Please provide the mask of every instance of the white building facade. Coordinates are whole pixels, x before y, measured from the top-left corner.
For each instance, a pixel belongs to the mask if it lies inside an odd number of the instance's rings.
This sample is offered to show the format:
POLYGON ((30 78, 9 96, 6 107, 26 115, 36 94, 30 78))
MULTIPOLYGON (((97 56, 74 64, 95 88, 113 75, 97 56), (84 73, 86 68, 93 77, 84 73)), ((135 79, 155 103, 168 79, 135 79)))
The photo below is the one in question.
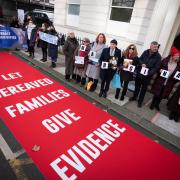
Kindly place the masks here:
POLYGON ((111 0, 55 0, 54 7, 54 24, 58 32, 66 33, 74 31, 77 37, 88 37, 92 41, 94 41, 97 34, 101 32, 105 34, 107 38, 107 44, 110 40, 115 38, 118 42, 118 48, 125 49, 128 45, 132 43, 136 45, 140 54, 142 53, 142 51, 148 48, 151 41, 158 41, 160 44, 160 51, 163 56, 166 56, 169 52, 170 47, 171 47, 175 37, 180 33, 180 0, 111 0))

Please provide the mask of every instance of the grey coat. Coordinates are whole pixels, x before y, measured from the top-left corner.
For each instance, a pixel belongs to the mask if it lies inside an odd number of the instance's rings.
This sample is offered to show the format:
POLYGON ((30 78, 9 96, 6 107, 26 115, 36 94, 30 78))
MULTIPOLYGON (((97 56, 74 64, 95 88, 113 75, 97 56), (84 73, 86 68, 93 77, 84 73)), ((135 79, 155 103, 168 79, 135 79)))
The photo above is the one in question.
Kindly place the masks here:
POLYGON ((79 44, 76 38, 73 38, 73 39, 69 37, 68 37, 63 47, 63 52, 65 56, 65 74, 67 75, 71 75, 73 74, 74 64, 74 55, 75 51, 79 45, 79 44))

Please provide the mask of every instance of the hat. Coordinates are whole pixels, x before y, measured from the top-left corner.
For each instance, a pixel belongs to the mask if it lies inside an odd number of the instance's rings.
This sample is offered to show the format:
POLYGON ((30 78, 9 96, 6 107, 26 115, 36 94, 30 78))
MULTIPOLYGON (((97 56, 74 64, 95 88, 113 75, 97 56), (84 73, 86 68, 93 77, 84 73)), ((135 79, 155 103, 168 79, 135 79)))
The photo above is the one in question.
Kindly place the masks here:
POLYGON ((172 47, 170 53, 171 56, 175 56, 173 55, 178 54, 180 55, 180 51, 174 47, 172 47))
POLYGON ((117 43, 118 45, 117 40, 114 39, 109 42, 115 44, 117 45, 117 43))

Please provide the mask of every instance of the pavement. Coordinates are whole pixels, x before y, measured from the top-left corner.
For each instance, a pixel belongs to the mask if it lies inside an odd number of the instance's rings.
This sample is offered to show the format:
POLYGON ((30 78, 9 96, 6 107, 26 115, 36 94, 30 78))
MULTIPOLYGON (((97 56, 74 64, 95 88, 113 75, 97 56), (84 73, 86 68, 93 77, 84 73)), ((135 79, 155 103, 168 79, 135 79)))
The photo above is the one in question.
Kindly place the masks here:
MULTIPOLYGON (((176 122, 168 118, 169 113, 166 107, 167 100, 163 100, 160 105, 160 111, 152 110, 148 109, 152 99, 152 94, 147 92, 142 108, 137 108, 137 101, 129 102, 129 97, 133 96, 132 95, 132 91, 128 91, 124 101, 121 101, 114 98, 115 93, 115 89, 110 88, 108 94, 107 99, 97 97, 100 90, 100 83, 98 83, 98 86, 95 92, 89 92, 79 85, 75 84, 75 81, 68 82, 64 80, 65 68, 65 59, 64 55, 60 54, 57 61, 57 67, 53 69, 49 68, 51 61, 49 60, 44 63, 40 61, 42 57, 40 48, 36 48, 35 57, 33 60, 27 57, 28 53, 24 52, 25 51, 15 52, 15 53, 22 57, 26 57, 24 58, 39 68, 54 76, 66 85, 70 86, 75 91, 79 92, 89 98, 96 103, 100 103, 102 105, 107 109, 112 111, 120 115, 141 127, 167 142, 179 149, 180 149, 180 122, 176 122)), ((133 89, 134 86, 133 81, 129 86, 130 89, 133 89)))
MULTIPOLYGON (((17 51, 11 52, 15 55, 19 57, 26 62, 40 71, 48 75, 63 85, 92 103, 93 104, 121 120, 150 138, 156 142, 167 148, 172 151, 178 155, 180 155, 180 122, 177 123, 173 121, 168 119, 168 113, 166 106, 167 101, 163 100, 160 106, 161 111, 159 112, 155 110, 150 110, 149 107, 152 97, 151 93, 147 93, 144 102, 142 109, 137 107, 137 102, 129 102, 129 99, 132 95, 132 91, 128 91, 124 101, 116 100, 114 97, 115 93, 115 89, 110 88, 107 98, 99 97, 98 95, 100 88, 100 84, 98 84, 97 90, 93 92, 86 91, 84 87, 82 87, 78 84, 73 81, 68 82, 64 79, 65 67, 65 62, 64 55, 60 54, 57 63, 57 67, 53 69, 49 67, 52 61, 49 60, 43 64, 40 60, 41 58, 41 53, 40 49, 36 49, 35 55, 34 59, 29 58, 27 53, 23 51, 17 51)), ((26 180, 45 179, 41 173, 31 159, 12 134, 1 119, 0 120, 0 175, 0 179, 21 179, 26 180)), ((133 90, 133 81, 129 88, 133 90)))

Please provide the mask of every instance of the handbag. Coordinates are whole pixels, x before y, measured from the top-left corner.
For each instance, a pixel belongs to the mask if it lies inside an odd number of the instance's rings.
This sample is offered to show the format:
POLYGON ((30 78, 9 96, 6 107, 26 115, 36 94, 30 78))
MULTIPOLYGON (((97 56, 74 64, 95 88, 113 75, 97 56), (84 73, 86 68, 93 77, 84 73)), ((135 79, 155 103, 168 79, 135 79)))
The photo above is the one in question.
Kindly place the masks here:
POLYGON ((91 82, 88 82, 86 87, 87 91, 90 91, 91 87, 92 89, 93 81, 89 81, 91 82))
POLYGON ((113 77, 111 85, 113 86, 111 87, 116 89, 117 88, 121 88, 121 83, 120 74, 119 73, 115 73, 113 77))

